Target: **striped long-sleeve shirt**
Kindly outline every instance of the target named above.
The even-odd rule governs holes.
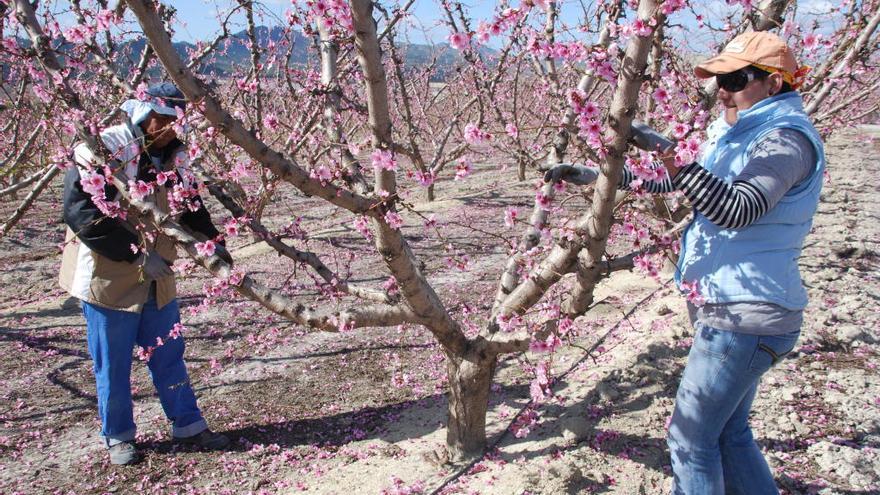
[[[756,144],[743,171],[730,184],[717,177],[696,162],[682,168],[673,180],[667,177],[660,181],[644,181],[641,188],[652,193],[664,193],[679,190],[690,200],[694,208],[713,223],[724,228],[741,228],[751,224],[776,205],[786,192],[810,175],[816,162],[816,152],[807,138],[801,132],[791,129],[781,129],[770,132]],[[631,171],[625,169],[619,187],[625,190],[636,177]]]

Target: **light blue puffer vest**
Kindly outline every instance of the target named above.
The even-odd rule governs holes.
[[[752,148],[759,139],[773,129],[786,128],[796,129],[806,135],[815,148],[818,159],[812,174],[794,187],[771,209],[751,225],[738,229],[725,229],[717,226],[697,211],[682,238],[682,247],[675,278],[677,283],[698,281],[700,293],[708,303],[770,302],[791,310],[803,309],[807,303],[807,295],[802,283],[797,263],[804,240],[811,228],[813,215],[817,208],[825,167],[824,148],[820,137],[804,112],[800,95],[794,91],[762,100],[751,108],[738,114],[737,122],[703,152],[703,167],[730,184],[745,166]]]

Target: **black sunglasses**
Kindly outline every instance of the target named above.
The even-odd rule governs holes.
[[[718,86],[728,92],[737,92],[743,90],[748,84],[748,83],[756,78],[755,71],[751,70],[748,68],[744,68],[733,72],[725,74],[719,74],[715,76]]]

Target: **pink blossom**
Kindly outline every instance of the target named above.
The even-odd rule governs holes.
[[[518,327],[523,324],[522,318],[518,315],[514,314],[514,315],[499,314],[496,318],[496,322],[501,330],[505,332],[510,332],[514,330]]]
[[[664,15],[668,16],[673,13],[685,7],[688,0],[665,0],[661,6],[661,10]]]
[[[225,233],[227,237],[234,237],[239,235],[240,223],[236,218],[231,218],[224,223],[224,227]]]
[[[163,185],[170,180],[172,182],[176,181],[177,177],[176,173],[173,171],[165,171],[157,173],[156,178],[156,184]]]
[[[174,324],[172,328],[169,332],[168,337],[172,339],[176,339],[182,336],[185,330],[185,326],[179,322]]]
[[[505,128],[506,133],[512,138],[517,140],[519,133],[517,126],[512,123],[508,123]]]
[[[230,286],[239,286],[244,279],[245,275],[241,270],[235,268],[228,277],[227,281]]]
[[[380,493],[380,495],[420,495],[426,493],[427,487],[424,481],[419,480],[408,485],[402,480],[395,476],[391,476],[391,482],[392,486],[388,488],[384,488]]]
[[[585,117],[589,119],[595,118],[600,115],[600,110],[598,106],[595,102],[591,101],[586,101],[583,105],[580,114]]]
[[[52,95],[40,84],[35,84],[31,86],[33,91],[39,99],[45,103],[49,103],[52,99]]]
[[[690,130],[690,127],[687,123],[677,122],[673,129],[673,136],[677,139],[683,139],[687,134]]]
[[[409,374],[405,373],[395,373],[392,377],[391,381],[392,385],[396,388],[402,388],[410,383],[410,378]]]
[[[669,94],[667,90],[662,87],[658,87],[652,94],[653,98],[659,103],[663,103],[667,102],[669,98]]]
[[[511,228],[515,225],[519,212],[518,208],[514,207],[506,207],[504,214],[504,223],[507,228]]]
[[[150,183],[145,183],[144,181],[140,180],[137,181],[129,180],[128,185],[129,192],[132,198],[138,201],[142,200],[154,192],[154,186]]]
[[[143,101],[148,101],[151,97],[147,92],[149,87],[146,83],[142,82],[135,88],[135,96],[138,100]]]
[[[115,14],[113,10],[103,9],[98,12],[96,16],[97,26],[98,30],[105,30],[109,29],[112,25],[119,22],[119,18]]]
[[[467,123],[464,129],[464,137],[466,141],[470,144],[479,144],[492,139],[492,135],[487,132],[482,130],[476,125],[472,123]]]
[[[435,176],[433,171],[429,171],[423,172],[420,171],[416,173],[416,178],[419,184],[424,187],[427,187],[431,185],[435,182]]]
[[[535,377],[530,384],[530,395],[533,402],[537,404],[543,403],[547,398],[553,395],[550,389],[550,378],[549,363],[546,361],[541,361],[535,368]]]
[[[701,142],[694,137],[692,137],[684,141],[679,141],[676,149],[675,166],[682,167],[688,165],[694,162],[699,153]]]
[[[573,322],[569,317],[563,317],[559,319],[557,326],[557,330],[560,335],[564,336],[568,334],[573,330],[574,326]]]
[[[424,222],[424,227],[427,229],[431,228],[435,228],[437,225],[436,217],[434,214],[430,214]]]
[[[156,348],[152,346],[145,347],[147,348],[142,347],[138,347],[137,354],[138,358],[142,361],[148,361],[150,360],[155,349]]]
[[[699,285],[697,280],[690,282],[682,280],[680,284],[681,291],[685,293],[687,301],[698,307],[704,305],[706,301],[704,297],[699,292]]]
[[[250,173],[248,170],[248,163],[245,161],[238,161],[232,168],[229,172],[229,176],[232,180],[237,182],[244,178],[249,177]]]
[[[460,32],[456,32],[449,35],[448,40],[452,47],[458,50],[464,50],[468,48],[470,43],[470,38],[468,34]]]
[[[271,130],[277,130],[279,126],[279,122],[277,118],[274,114],[268,114],[263,118],[263,123],[265,127]]]
[[[401,216],[397,212],[393,211],[389,211],[385,214],[384,218],[387,224],[393,229],[399,229],[403,224],[403,220]]]
[[[535,201],[540,208],[544,210],[549,210],[551,206],[552,199],[544,194],[543,191],[540,190],[536,192]]]
[[[81,175],[80,183],[83,191],[93,196],[104,198],[104,188],[106,184],[106,180],[103,175],[95,172],[88,172]]]
[[[645,37],[650,36],[653,31],[652,27],[645,21],[641,19],[636,19],[632,25],[632,31],[636,36]]]
[[[368,219],[364,216],[359,216],[355,218],[353,223],[353,227],[365,237],[366,239],[371,240],[373,239],[372,233],[369,228],[369,223]]]
[[[535,340],[530,343],[529,350],[533,352],[551,352],[558,348],[562,343],[558,336],[554,334],[550,334],[545,341],[539,341]]]
[[[375,149],[371,155],[371,162],[374,170],[379,171],[379,170],[394,171],[397,169],[397,163],[391,151],[383,149]]]
[[[216,247],[215,243],[211,240],[206,240],[208,241],[196,243],[195,246],[198,254],[203,257],[210,257],[215,253]]]
[[[539,417],[536,411],[531,407],[529,407],[521,413],[511,425],[510,429],[516,438],[525,438],[530,432],[531,428],[537,424]]]
[[[602,134],[603,130],[601,124],[596,120],[591,119],[587,120],[579,119],[579,126],[582,132],[588,137],[596,139]]]
[[[648,255],[639,255],[634,258],[634,266],[641,271],[648,274],[652,277],[656,277],[660,274],[658,268]]]
[[[803,38],[802,42],[804,46],[807,50],[811,52],[815,50],[820,44],[822,34],[810,33]]]
[[[464,157],[458,160],[459,161],[456,167],[456,172],[454,180],[462,180],[471,174],[472,170],[472,162],[468,158]]]
[[[86,26],[78,25],[66,30],[63,34],[64,38],[72,43],[77,44],[84,43],[89,35],[89,31]]]
[[[331,169],[325,165],[321,164],[317,169],[313,170],[311,176],[323,182],[329,182],[333,177],[333,173]]]

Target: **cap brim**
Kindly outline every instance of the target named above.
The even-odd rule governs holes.
[[[173,108],[160,105],[153,103],[149,104],[153,111],[159,114],[173,117],[177,118],[177,111]]]
[[[695,76],[703,79],[712,77],[719,74],[727,74],[743,68],[751,64],[751,62],[733,57],[728,54],[722,53],[698,65],[694,69]]]

